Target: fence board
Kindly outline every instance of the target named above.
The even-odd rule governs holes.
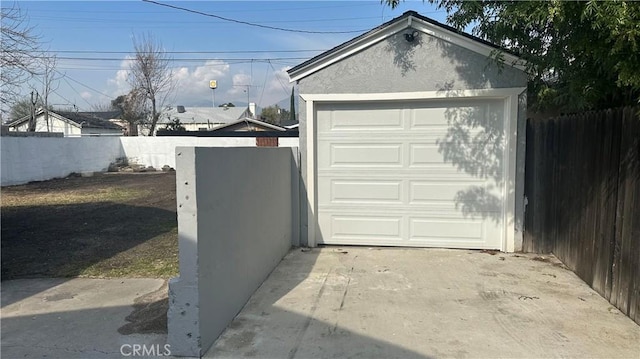
[[[552,252],[588,284],[636,322],[640,322],[640,107],[628,108],[584,113],[538,121],[529,120],[527,124],[527,147],[525,177],[525,194],[528,200],[525,217],[525,239],[523,247],[525,251],[546,253]]]

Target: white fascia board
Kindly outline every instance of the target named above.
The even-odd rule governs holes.
[[[316,62],[298,70],[290,75],[290,82],[295,82],[307,76],[375,44],[404,29],[408,28],[412,28],[442,40],[470,50],[490,58],[493,51],[500,51],[500,50],[443,28],[424,21],[418,18],[411,16],[404,21],[398,22],[378,31],[373,32],[347,47],[316,61]],[[524,71],[526,70],[526,62],[518,57],[503,51],[502,54],[505,60],[505,64]]]
[[[61,121],[67,123],[72,126],[78,128],[82,129],[82,124],[79,124],[63,116],[51,111],[49,111],[49,115],[56,118]],[[44,114],[41,115],[44,116]]]
[[[345,48],[318,60],[316,62],[298,70],[290,75],[290,82],[294,82],[337,62],[377,43],[383,40],[397,32],[407,27],[406,22],[402,21],[375,32],[371,33]]]
[[[384,93],[357,93],[335,94],[300,94],[301,98],[306,101],[321,102],[337,102],[360,101],[380,101],[434,99],[443,99],[447,98],[451,99],[472,98],[503,98],[514,94],[519,94],[526,90],[525,86],[515,88],[506,88],[484,89],[436,91],[402,92]]]

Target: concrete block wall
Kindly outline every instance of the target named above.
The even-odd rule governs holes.
[[[298,148],[207,148],[179,147],[176,151],[176,171],[180,260],[180,277],[172,279],[169,284],[168,342],[174,355],[196,357],[203,355],[288,251],[298,240]]]

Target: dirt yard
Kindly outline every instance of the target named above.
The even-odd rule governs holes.
[[[177,220],[176,215],[175,172],[159,173],[108,173],[86,178],[74,177],[1,188],[1,241],[2,279],[38,277],[150,277],[169,278],[178,274]]]

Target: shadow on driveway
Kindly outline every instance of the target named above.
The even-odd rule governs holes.
[[[635,357],[640,349],[640,327],[616,310],[553,257],[461,250],[413,249],[350,247],[325,247],[311,250],[293,249],[257,291],[204,357],[211,358],[263,357],[294,358],[336,358],[529,357]]]

